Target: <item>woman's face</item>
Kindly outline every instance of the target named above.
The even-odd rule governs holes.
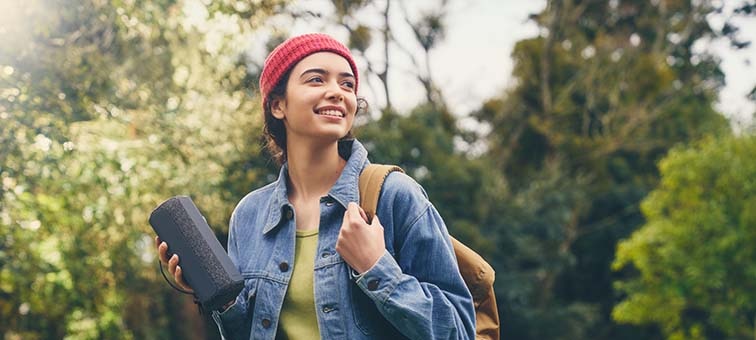
[[[354,92],[355,78],[347,60],[337,54],[326,52],[320,52],[308,56],[296,64],[291,73],[286,87],[286,97],[282,100],[272,101],[272,112],[273,116],[284,121],[288,142],[304,140],[310,140],[314,142],[333,142],[337,141],[348,133],[352,126],[357,108],[356,92]]]

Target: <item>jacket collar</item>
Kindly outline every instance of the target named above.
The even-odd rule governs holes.
[[[359,203],[359,177],[363,169],[369,162],[367,158],[367,151],[363,145],[355,139],[339,141],[339,148],[341,156],[347,159],[347,163],[338,179],[329,191],[329,196],[344,207],[346,209],[349,202]],[[263,233],[266,234],[280,225],[284,216],[286,211],[294,209],[288,199],[287,192],[288,162],[281,167],[278,178],[273,184],[274,188],[271,198],[268,215]]]

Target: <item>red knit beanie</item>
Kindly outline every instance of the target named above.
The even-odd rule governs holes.
[[[318,52],[330,52],[335,53],[345,58],[348,62],[351,68],[355,78],[354,90],[357,94],[358,82],[358,71],[355,63],[348,48],[333,38],[328,35],[319,33],[306,34],[290,38],[275,48],[268,56],[265,61],[259,83],[264,108],[268,100],[268,96],[284,74],[298,62],[308,56]]]

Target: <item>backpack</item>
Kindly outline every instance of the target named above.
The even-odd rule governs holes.
[[[493,268],[477,253],[451,236],[452,243],[461,275],[473,298],[476,321],[476,339],[486,339],[499,340],[499,319],[493,286],[495,275]],[[393,171],[404,172],[400,167],[390,165],[370,164],[361,173],[359,181],[360,205],[365,212],[369,221],[375,215],[381,190],[385,179]]]

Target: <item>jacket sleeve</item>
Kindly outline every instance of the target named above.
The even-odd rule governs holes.
[[[447,228],[438,212],[428,200],[420,186],[406,175],[396,173],[387,178],[378,213],[385,228],[393,228],[396,259],[387,251],[371,269],[360,275],[355,276],[356,283],[365,294],[370,297],[384,317],[406,336],[413,339],[475,339],[475,313],[471,295],[460,274]]]
[[[249,302],[247,298],[250,288],[245,283],[245,286],[237,297],[234,303],[224,311],[212,311],[212,317],[216,324],[223,339],[234,340],[239,339],[248,340],[251,332],[251,320],[249,308]],[[234,213],[231,218],[230,222],[228,244],[228,254],[234,264],[238,266],[238,250],[235,236],[235,232],[238,227],[235,219],[236,213]]]

